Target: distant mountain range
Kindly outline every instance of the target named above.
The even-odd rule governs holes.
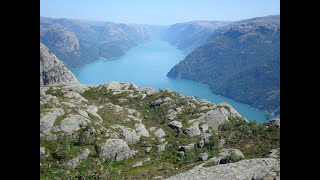
[[[226,25],[231,23],[232,22],[220,21],[190,21],[192,22],[187,22],[179,23],[169,26],[169,27],[164,34],[163,39],[173,45],[183,50],[190,51],[204,43],[211,34],[218,28]]]
[[[46,46],[69,68],[79,67],[99,59],[108,59],[118,57],[123,55],[131,48],[141,43],[156,39],[164,40],[180,49],[191,53],[183,60],[171,69],[167,76],[174,78],[188,79],[208,84],[214,92],[231,98],[240,102],[248,104],[261,110],[265,110],[276,115],[280,115],[280,15],[255,18],[235,22],[217,21],[195,21],[179,23],[168,26],[160,26],[116,23],[110,22],[100,22],[71,19],[59,19],[40,17],[40,40]]]
[[[168,74],[169,77],[188,79],[208,84],[214,92],[231,98],[240,102],[247,103],[259,109],[266,110],[276,115],[280,115],[280,15],[269,16],[239,21],[219,28],[207,39],[205,43],[198,47],[193,51],[183,60],[173,67]]]
[[[132,25],[107,22],[94,22],[82,20],[70,19],[57,19],[41,17],[40,20],[40,41],[44,44],[60,59],[64,62],[67,67],[71,68],[80,66],[97,60],[100,58],[107,59],[117,57],[124,55],[127,50],[135,46],[139,43],[150,40],[152,33],[149,33],[151,27],[140,25]]]

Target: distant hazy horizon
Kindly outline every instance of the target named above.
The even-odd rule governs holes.
[[[138,0],[133,1],[125,0],[110,1],[106,0],[93,0],[89,1],[83,0],[40,0],[40,16],[54,18],[63,18],[80,19],[92,21],[103,21],[121,23],[160,25],[170,25],[176,23],[194,21],[235,21],[257,17],[280,14],[280,0],[241,0],[230,0],[226,1],[222,0],[203,0],[199,1],[195,0],[160,0],[162,1]]]

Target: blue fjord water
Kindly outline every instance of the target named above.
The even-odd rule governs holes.
[[[234,100],[212,93],[208,85],[188,80],[177,79],[173,79],[166,76],[170,69],[180,61],[183,60],[187,53],[180,50],[164,41],[153,41],[141,44],[131,49],[122,57],[106,60],[100,60],[83,66],[79,68],[70,69],[82,84],[102,84],[110,81],[129,82],[145,87],[152,87],[156,89],[163,88],[168,88],[188,96],[196,96],[201,99],[206,99],[215,103],[226,102],[230,104],[243,116],[249,120],[256,120],[262,123],[265,119],[265,112],[256,110],[248,105],[234,101]]]

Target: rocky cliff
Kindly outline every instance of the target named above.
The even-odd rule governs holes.
[[[40,43],[40,86],[56,83],[62,83],[60,82],[69,83],[78,83],[78,81],[74,75],[70,72],[58,58],[52,53],[49,50],[44,44]]]
[[[197,48],[184,59],[171,69],[168,75],[170,77],[188,79],[208,84],[215,93],[226,96],[243,103],[246,103],[261,110],[265,110],[276,115],[280,115],[280,15],[270,16],[250,19],[232,23],[228,25],[219,28],[208,38],[206,42]]]
[[[156,34],[151,32],[152,26],[148,26],[131,24],[123,24],[108,22],[98,22],[74,19],[67,19],[65,18],[59,19],[40,17],[40,41],[47,46],[59,59],[63,61],[68,68],[78,67],[85,64],[95,61],[101,58],[106,59],[117,57],[124,55],[127,50],[142,42],[150,40],[152,36]]]

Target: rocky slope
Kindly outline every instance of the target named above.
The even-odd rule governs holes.
[[[260,125],[243,120],[239,114],[227,103],[216,104],[186,96],[167,90],[156,91],[150,88],[141,88],[129,83],[110,82],[99,86],[75,84],[56,84],[40,87],[40,102],[41,106],[40,123],[40,166],[42,178],[62,177],[87,178],[98,177],[102,178],[111,177],[115,179],[130,178],[144,179],[148,177],[164,176],[163,178],[185,171],[197,165],[203,161],[207,161],[211,165],[235,162],[245,158],[268,157],[270,150],[279,148],[279,129],[275,127]],[[247,170],[250,175],[256,174],[254,168]],[[278,157],[277,152],[273,152],[274,157]],[[225,177],[218,173],[215,177]],[[240,164],[239,170],[246,165]]]
[[[224,180],[228,179],[239,180],[243,180],[247,179],[254,180],[267,180],[280,179],[280,160],[274,159],[273,158],[259,159],[254,159],[244,160],[234,163],[219,165],[208,167],[203,167],[206,163],[200,165],[192,169],[182,173],[173,176],[167,179],[170,180],[202,180],[204,179],[209,180]]]
[[[231,22],[217,21],[194,21],[190,22],[179,23],[172,25],[166,30],[164,34],[163,39],[173,45],[178,47],[180,49],[187,50],[185,51],[190,51],[204,43],[207,39],[217,28],[221,27],[230,23]]]
[[[231,24],[217,29],[207,40],[204,44],[197,48],[178,64],[172,68],[168,74],[169,77],[188,79],[208,84],[214,92],[231,98],[240,102],[249,104],[259,109],[267,111],[276,115],[280,115],[280,15],[270,16],[250,19],[237,22]]]
[[[139,43],[150,40],[151,36],[155,35],[150,32],[153,26],[151,26],[120,24],[109,22],[95,22],[73,19],[57,19],[42,17],[40,19],[40,41],[47,46],[59,59],[63,61],[68,68],[78,67],[85,64],[95,61],[101,58],[107,59],[124,55],[127,50],[135,46]]]
[[[40,86],[55,83],[65,82],[66,83],[78,83],[78,81],[76,78],[64,65],[55,55],[51,53],[47,47],[44,44],[40,43]]]

